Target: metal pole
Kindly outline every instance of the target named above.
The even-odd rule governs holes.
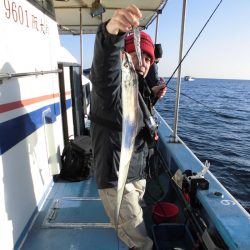
[[[156,25],[155,38],[155,45],[157,42],[158,28],[158,24],[159,20],[158,22],[159,16],[158,12],[157,14],[156,21]]]
[[[81,76],[83,72],[83,54],[82,39],[82,13],[81,9],[83,8],[80,8],[80,71],[81,73],[80,72]]]
[[[181,63],[182,57],[183,45],[185,26],[186,7],[186,4],[187,0],[183,0],[182,14],[181,33],[180,38],[179,57],[179,65],[177,81],[176,86],[176,100],[175,107],[174,120],[173,139],[174,142],[177,142],[177,132],[178,122],[179,104],[180,95],[181,79]]]
[[[159,20],[159,16],[158,12],[156,18],[156,22],[155,35],[155,45],[157,41],[158,28]]]

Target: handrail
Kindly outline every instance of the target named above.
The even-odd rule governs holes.
[[[16,78],[30,76],[35,76],[48,74],[55,73],[60,73],[63,71],[60,69],[55,69],[57,70],[43,71],[28,72],[18,73],[0,73],[0,84],[3,82],[1,81],[7,79]]]

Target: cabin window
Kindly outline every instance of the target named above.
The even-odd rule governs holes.
[[[30,0],[28,1],[37,7],[41,10],[46,14],[48,15],[54,19],[55,19],[55,14],[54,9],[53,0]]]

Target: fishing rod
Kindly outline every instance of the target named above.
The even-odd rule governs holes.
[[[211,19],[212,17],[215,13],[219,7],[223,0],[221,0],[216,7],[204,25],[201,30],[198,34],[193,42],[183,57],[174,71],[166,83],[166,87],[170,81],[173,77],[176,72],[181,65],[184,60],[192,48],[193,46],[196,42],[203,31]]]

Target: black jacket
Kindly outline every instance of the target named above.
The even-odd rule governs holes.
[[[120,54],[124,44],[125,33],[117,35],[111,35],[106,30],[106,23],[99,26],[96,36],[93,63],[91,69],[90,79],[92,83],[91,104],[91,109],[90,113],[91,119],[91,133],[94,161],[95,175],[98,189],[102,189],[117,186],[117,171],[119,167],[121,143],[122,112],[121,89],[121,63]],[[146,164],[146,160],[148,153],[147,145],[143,138],[143,134],[141,131],[137,136],[135,141],[134,152],[131,161],[127,182],[138,180],[144,177],[144,171]],[[140,108],[139,113],[141,127],[140,132],[144,125],[142,112]]]
[[[158,85],[160,82],[160,80],[158,74],[158,67],[156,63],[153,63],[150,68],[147,77],[146,75],[146,80],[149,87],[151,88]]]

